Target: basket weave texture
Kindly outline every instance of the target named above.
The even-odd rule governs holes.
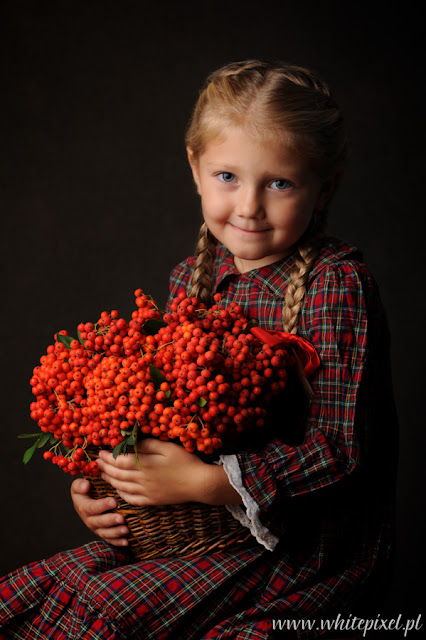
[[[114,497],[118,504],[115,511],[123,515],[130,532],[128,539],[135,559],[140,560],[159,558],[183,558],[204,555],[217,551],[234,549],[252,545],[255,541],[248,529],[239,523],[223,505],[208,505],[201,503],[190,503],[160,506],[133,506],[124,501],[117,493],[114,488],[99,477],[85,476],[92,486],[92,498]]]

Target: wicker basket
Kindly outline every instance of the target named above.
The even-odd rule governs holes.
[[[136,560],[159,558],[183,558],[208,554],[217,551],[234,549],[255,544],[255,540],[248,529],[239,523],[223,505],[212,506],[200,503],[189,503],[173,505],[140,507],[131,505],[118,496],[114,488],[99,477],[84,476],[90,481],[94,498],[114,497],[118,505],[115,511],[123,515],[130,532],[128,540]]]

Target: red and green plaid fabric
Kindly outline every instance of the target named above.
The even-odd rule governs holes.
[[[237,455],[244,486],[260,509],[261,522],[281,539],[274,551],[267,551],[253,540],[252,548],[185,560],[158,560],[133,564],[129,556],[99,541],[19,569],[5,577],[0,584],[0,638],[118,640],[131,638],[191,640],[218,639],[263,639],[275,637],[271,630],[273,619],[328,619],[349,613],[365,617],[376,612],[377,603],[372,596],[383,591],[391,571],[396,422],[390,378],[388,332],[376,285],[355,249],[330,238],[325,244],[310,276],[307,298],[299,321],[299,334],[314,344],[321,358],[321,366],[310,381],[315,395],[304,417],[302,436],[294,437],[292,414],[283,403],[274,407],[271,439]],[[281,329],[282,308],[292,262],[291,256],[273,265],[241,275],[235,268],[230,254],[220,246],[215,267],[216,290],[222,293],[224,302],[236,301],[265,328]],[[193,262],[191,258],[178,265],[171,273],[171,298],[188,286]],[[300,637],[316,637],[317,631],[298,632]]]

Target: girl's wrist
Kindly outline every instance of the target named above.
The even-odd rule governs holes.
[[[207,504],[215,505],[228,504],[242,504],[242,499],[239,493],[233,488],[223,467],[215,464],[206,464],[204,481],[203,498],[201,501]]]

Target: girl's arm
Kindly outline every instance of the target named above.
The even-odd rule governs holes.
[[[277,437],[256,452],[244,452],[235,456],[223,456],[222,461],[229,475],[238,479],[233,485],[243,494],[247,513],[252,514],[252,522],[259,520],[272,532],[280,537],[284,523],[283,513],[292,505],[301,504],[310,497],[317,501],[342,487],[347,488],[349,480],[368,482],[370,496],[391,491],[395,456],[395,441],[396,421],[391,384],[387,327],[376,288],[367,270],[363,266],[348,263],[326,267],[312,283],[301,319],[299,333],[316,347],[321,359],[321,366],[311,381],[315,395],[305,425],[305,436],[302,443],[297,445],[286,444],[286,423],[285,405],[282,410],[282,425],[277,425]],[[335,493],[336,502],[345,498]]]

